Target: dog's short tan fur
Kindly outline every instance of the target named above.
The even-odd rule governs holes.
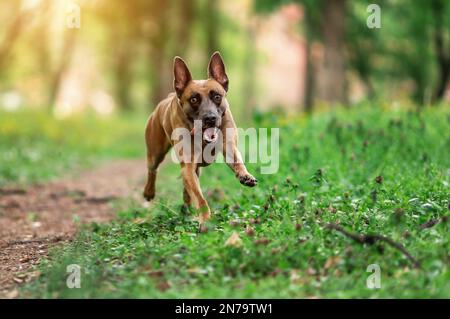
[[[189,71],[183,60],[177,56],[174,60],[174,85],[175,93],[171,93],[167,98],[160,102],[148,120],[145,133],[147,151],[148,179],[144,192],[144,196],[148,201],[155,197],[155,181],[158,167],[171,147],[180,141],[170,139],[175,128],[185,128],[192,132],[194,127],[194,120],[208,121],[208,127],[218,127],[222,132],[223,140],[222,151],[229,149],[232,153],[227,155],[234,159],[229,165],[241,183],[251,187],[256,185],[257,181],[247,170],[243,162],[237,146],[237,130],[226,97],[228,86],[228,79],[223,61],[218,51],[212,55],[208,67],[208,80],[193,80]],[[202,224],[210,217],[210,208],[202,193],[199,182],[200,167],[208,165],[208,163],[195,163],[193,158],[189,161],[181,161],[181,172],[184,188],[184,202],[186,206],[192,206],[199,211],[198,221]],[[225,134],[227,129],[231,129],[232,134]],[[206,143],[202,141],[202,148]]]

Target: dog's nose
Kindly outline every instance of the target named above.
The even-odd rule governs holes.
[[[217,116],[213,115],[209,115],[204,117],[204,122],[207,126],[208,124],[210,125],[212,124],[213,125],[215,124],[217,120]]]

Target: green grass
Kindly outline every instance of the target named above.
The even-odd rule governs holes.
[[[117,115],[110,117],[102,118],[94,114],[86,114],[72,117],[67,119],[59,120],[47,113],[35,111],[24,111],[12,113],[0,111],[0,187],[8,183],[23,184],[44,181],[68,172],[68,170],[87,167],[106,159],[115,158],[143,156],[145,151],[142,139],[145,122],[145,115]]]
[[[273,175],[260,175],[258,165],[249,165],[249,170],[259,178],[259,186],[253,189],[242,187],[224,164],[215,164],[205,169],[201,178],[202,186],[214,213],[208,233],[198,233],[196,223],[178,211],[182,200],[178,166],[170,165],[162,169],[157,196],[157,203],[146,209],[139,203],[130,203],[128,209],[118,212],[118,219],[109,225],[92,225],[83,230],[72,244],[53,251],[50,260],[41,262],[41,278],[22,289],[24,297],[174,297],[205,298],[228,297],[235,298],[370,297],[407,298],[450,297],[448,216],[450,201],[450,112],[444,109],[428,109],[418,113],[402,110],[396,111],[362,108],[315,115],[311,118],[286,118],[274,115],[258,117],[255,125],[263,127],[281,127],[280,171]],[[324,228],[324,223],[338,223],[347,230],[364,234],[378,234],[387,236],[400,243],[422,264],[420,269],[413,268],[411,262],[401,253],[387,244],[362,245],[339,233]],[[80,289],[68,289],[66,285],[66,267],[70,264],[79,264],[82,270]],[[381,289],[368,289],[365,282],[371,273],[366,271],[369,264],[378,264],[381,269]],[[232,232],[237,232],[242,240],[241,247],[224,246]],[[431,228],[421,229],[422,223],[439,218],[440,223]],[[244,231],[250,226],[254,233],[251,237]]]

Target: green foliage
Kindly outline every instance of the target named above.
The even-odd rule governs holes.
[[[368,97],[372,98],[376,95],[385,98],[390,95],[398,94],[399,86],[405,86],[404,81],[412,81],[412,96],[397,96],[401,99],[412,99],[420,105],[428,103],[436,98],[436,88],[441,80],[438,75],[442,68],[448,68],[450,45],[450,2],[442,0],[425,1],[403,0],[383,0],[377,2],[381,9],[382,29],[369,29],[366,25],[366,21],[369,16],[367,8],[373,1],[346,1],[346,35],[345,44],[348,56],[349,70],[356,72],[362,82],[366,85],[368,92]],[[323,18],[322,13],[327,2],[310,0],[255,0],[255,7],[258,12],[267,13],[275,10],[283,5],[291,3],[298,3],[302,5],[305,11],[305,18],[302,24],[304,36],[311,41],[321,41],[322,28],[327,25]],[[446,59],[445,66],[440,65],[439,56],[436,41],[438,32],[442,33],[443,55]]]
[[[94,114],[85,114],[61,120],[55,118],[47,113],[28,110],[16,113],[0,112],[0,186],[9,183],[27,183],[45,180],[59,175],[67,170],[92,164],[95,161],[99,161],[113,157],[136,157],[145,154],[144,146],[142,142],[145,116],[137,114],[118,115],[108,118],[102,118]]]
[[[120,214],[116,221],[108,225],[93,225],[85,229],[71,245],[53,251],[51,259],[40,266],[41,278],[23,290],[25,297],[201,297],[205,298],[226,297],[390,297],[446,297],[450,294],[448,263],[449,239],[448,235],[449,181],[450,113],[444,109],[425,110],[420,113],[405,110],[387,111],[362,106],[357,110],[337,110],[330,114],[318,114],[310,118],[287,118],[279,116],[258,116],[259,127],[281,127],[280,171],[273,175],[260,175],[258,165],[249,165],[249,170],[257,176],[260,182],[254,190],[239,185],[225,164],[215,164],[203,170],[201,181],[214,214],[207,233],[198,233],[197,225],[189,216],[178,213],[182,193],[174,190],[179,170],[175,164],[162,168],[163,183],[157,187],[157,202],[146,209],[136,202]],[[422,265],[420,269],[414,269],[409,261],[397,250],[384,244],[362,245],[341,234],[325,229],[324,223],[336,223],[353,233],[385,235],[402,244]],[[66,267],[69,263],[82,266],[81,289],[66,288]],[[381,266],[381,289],[370,290],[366,286],[367,266],[374,263]],[[236,231],[242,240],[241,247],[226,246],[225,241]],[[421,225],[430,220],[439,220],[439,224],[422,230]]]

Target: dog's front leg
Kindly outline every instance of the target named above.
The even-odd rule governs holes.
[[[193,202],[195,209],[199,212],[199,216],[197,218],[200,224],[204,224],[205,221],[209,219],[211,214],[210,209],[207,202],[204,197],[201,190],[198,176],[196,172],[197,170],[196,164],[192,163],[181,163],[182,177],[185,190],[189,196],[190,200]]]
[[[225,160],[228,166],[232,169],[235,174],[235,176],[239,179],[240,183],[246,186],[253,187],[257,185],[257,179],[248,172],[246,167],[243,161],[239,150],[237,146],[237,134],[235,129],[227,129],[228,131],[225,135],[222,149]]]

